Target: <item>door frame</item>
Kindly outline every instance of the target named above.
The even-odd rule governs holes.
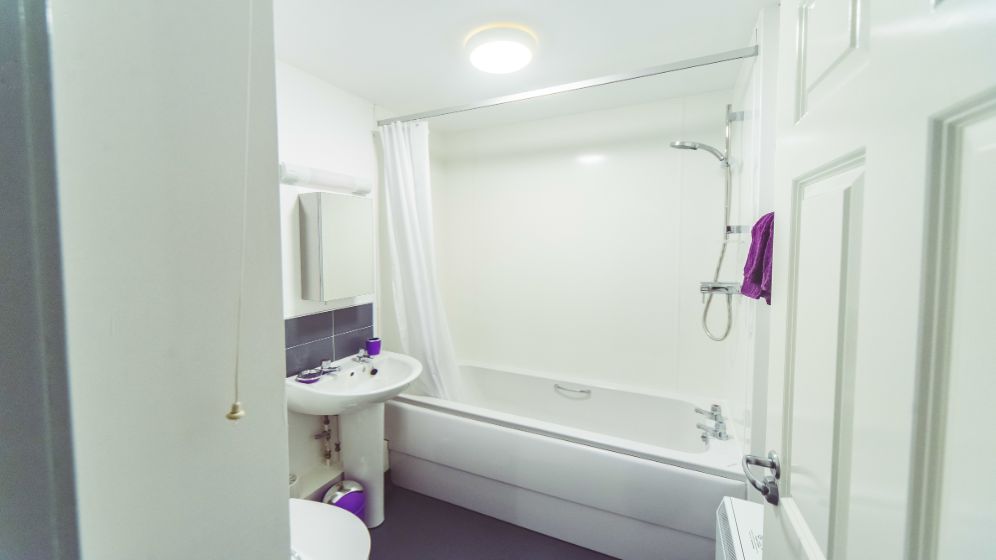
[[[0,202],[0,285],[4,294],[0,299],[0,445],[0,470],[7,482],[0,484],[0,503],[8,514],[0,525],[0,556],[7,558],[50,558],[56,560],[77,560],[80,555],[73,458],[62,275],[47,12],[48,2],[31,0],[0,0],[0,113],[4,124],[0,129]]]
[[[928,142],[933,156],[929,168],[924,239],[924,251],[922,272],[923,298],[920,322],[919,351],[915,376],[914,425],[912,437],[906,558],[913,560],[928,560],[936,557],[939,529],[947,421],[951,329],[953,314],[955,271],[958,243],[957,226],[960,184],[959,169],[962,133],[967,127],[996,113],[996,88],[970,98],[954,108],[931,119]]]

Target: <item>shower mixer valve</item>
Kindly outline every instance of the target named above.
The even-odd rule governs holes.
[[[734,282],[700,282],[700,291],[704,301],[707,295],[725,295],[729,296],[741,294],[740,293],[741,284]]]

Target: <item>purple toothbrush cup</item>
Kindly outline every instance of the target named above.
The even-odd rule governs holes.
[[[376,356],[380,354],[381,350],[381,338],[371,338],[366,340],[365,345],[365,350],[369,356]]]

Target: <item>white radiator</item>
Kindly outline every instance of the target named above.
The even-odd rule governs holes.
[[[716,512],[716,560],[760,560],[762,556],[763,534],[763,505],[736,498],[726,497],[721,502]]]

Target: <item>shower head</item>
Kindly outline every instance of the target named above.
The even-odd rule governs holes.
[[[702,149],[710,153],[719,159],[720,162],[726,164],[727,159],[724,153],[717,149],[707,144],[689,141],[678,140],[671,143],[670,147],[677,149],[696,150]]]
[[[688,149],[693,150],[698,149],[699,145],[698,143],[687,141],[678,140],[671,143],[670,146],[676,149]]]

